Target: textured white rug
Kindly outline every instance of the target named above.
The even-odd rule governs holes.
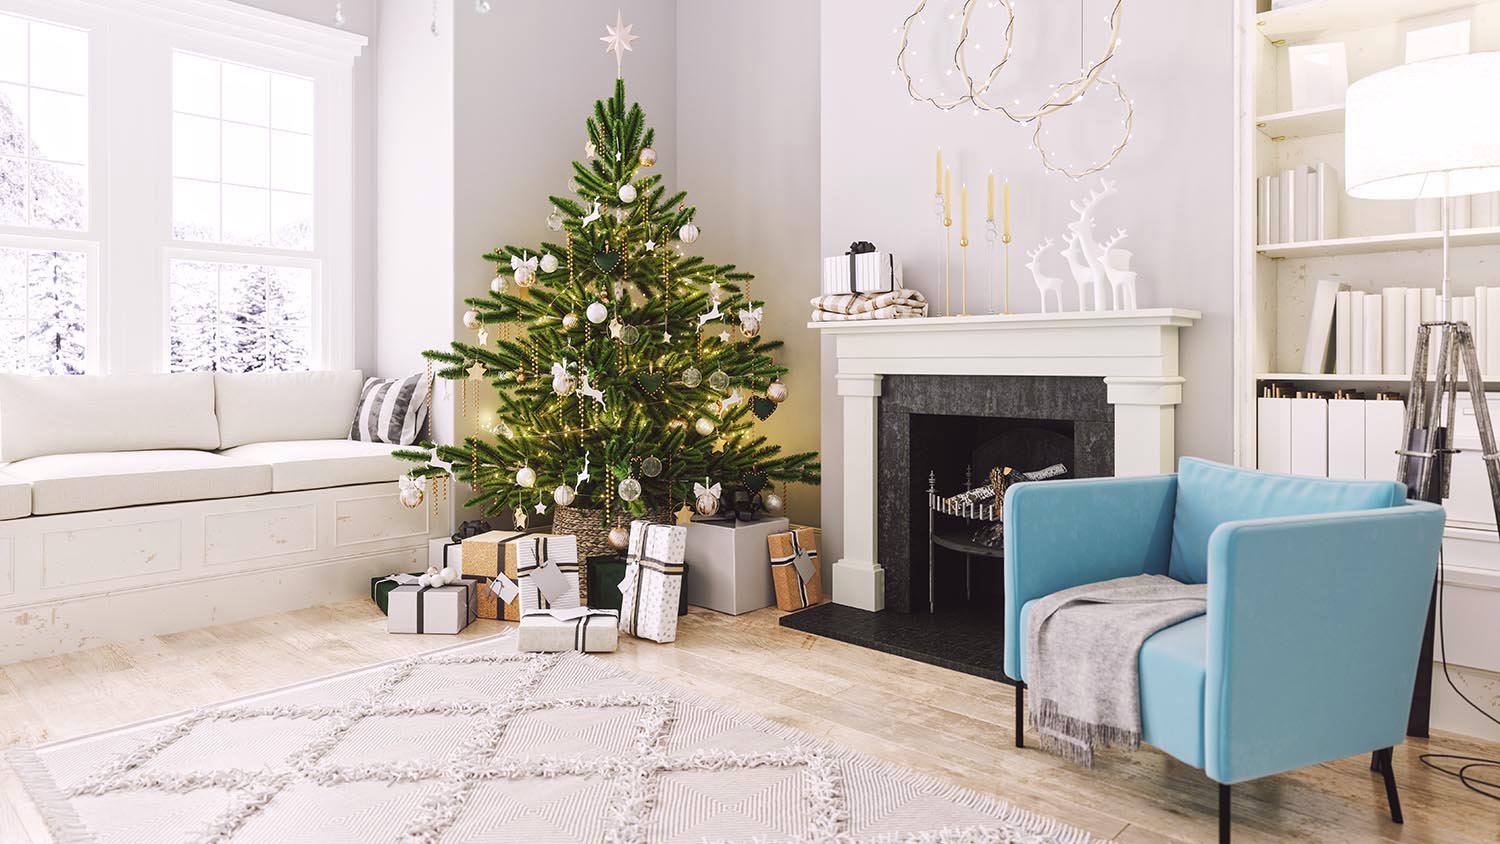
[[[600,659],[579,655],[518,655],[511,637],[496,638],[288,688],[183,715],[31,749],[12,750],[8,755],[60,844],[164,844],[168,842],[358,843],[785,841],[1000,842],[1007,844],[1088,844],[1093,839],[1081,832],[982,795],[829,744],[792,729],[615,668]]]

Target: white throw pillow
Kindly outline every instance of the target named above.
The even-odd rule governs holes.
[[[210,373],[178,373],[170,374],[93,376],[78,375],[40,376],[0,374],[0,461],[14,461],[39,456],[68,453],[181,449],[213,450],[219,447],[219,429],[215,415],[214,379]]]
[[[226,449],[249,443],[317,439],[346,439],[356,409],[363,377],[359,370],[274,373],[214,374],[221,449]]]

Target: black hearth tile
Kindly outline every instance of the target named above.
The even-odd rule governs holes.
[[[992,607],[959,607],[938,610],[938,614],[886,612],[874,613],[842,605],[830,603],[783,616],[779,622],[782,626],[988,679],[1009,683],[1003,672],[1003,616]]]

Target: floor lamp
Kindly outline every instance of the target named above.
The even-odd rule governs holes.
[[[1500,190],[1500,108],[1494,99],[1500,88],[1500,52],[1488,52],[1451,56],[1402,65],[1364,78],[1348,88],[1346,107],[1345,164],[1348,195],[1364,199],[1442,199],[1442,266],[1441,297],[1436,320],[1420,323],[1405,413],[1404,437],[1398,459],[1398,480],[1406,484],[1411,497],[1440,503],[1445,496],[1452,454],[1448,433],[1454,419],[1461,367],[1467,371],[1467,384],[1479,431],[1495,512],[1500,520],[1500,459],[1484,393],[1482,376],[1470,325],[1452,318],[1449,264],[1452,197]],[[1430,614],[1408,734],[1427,736],[1431,681],[1433,622]],[[1436,338],[1436,366],[1430,366]]]

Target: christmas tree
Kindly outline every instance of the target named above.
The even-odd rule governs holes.
[[[773,483],[817,483],[819,470],[816,453],[786,454],[752,429],[787,397],[783,368],[772,357],[783,344],[759,337],[764,303],[751,297],[752,274],[683,253],[700,235],[684,191],[668,196],[655,167],[654,134],[638,104],[627,104],[624,81],[618,80],[611,99],[597,102],[587,125],[586,160],[573,162],[572,196],[553,196],[547,225],[561,240],[534,247],[507,246],[485,256],[499,270],[487,297],[467,300],[462,322],[476,335],[425,355],[442,378],[465,381],[461,389],[493,388],[497,394],[496,421],[485,434],[452,446],[427,444],[396,453],[420,464],[412,478],[454,476],[474,490],[467,506],[482,507],[487,515],[514,511],[518,526],[556,506],[558,522],[586,516],[600,534],[637,516],[659,518],[689,503],[706,515],[733,501],[774,510],[781,504]]]

